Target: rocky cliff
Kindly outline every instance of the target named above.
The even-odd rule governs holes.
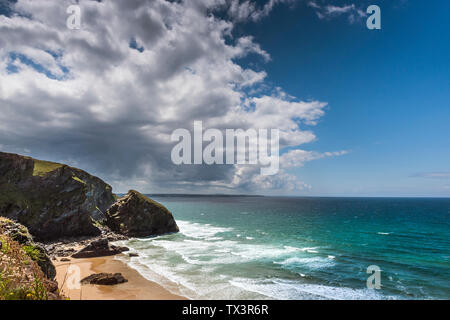
[[[104,214],[116,199],[111,187],[100,179],[82,170],[62,164],[38,160],[24,156],[0,152],[0,215],[16,220],[27,227],[32,235],[39,241],[56,239],[64,237],[93,236],[100,234],[99,224],[106,218]]]
[[[107,218],[106,221],[107,226],[113,231],[133,237],[141,237],[157,235],[179,231],[178,227],[170,211],[161,204],[149,198],[134,190],[130,190],[126,196],[117,200],[106,213]]]

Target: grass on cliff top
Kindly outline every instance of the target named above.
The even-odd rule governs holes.
[[[159,203],[153,200],[146,196],[135,190],[129,190],[128,194],[133,194],[138,197],[139,200],[144,202],[148,202],[168,212],[170,212],[169,211],[166,207]]]
[[[43,176],[50,172],[51,172],[63,166],[63,164],[56,163],[47,161],[38,160],[34,160],[34,165],[33,176]]]

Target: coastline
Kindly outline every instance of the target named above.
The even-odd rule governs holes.
[[[54,262],[56,269],[56,278],[60,290],[65,296],[71,300],[188,300],[185,297],[173,294],[160,285],[145,278],[134,269],[128,266],[125,262],[115,259],[113,255],[105,257],[76,259],[71,258],[71,261],[65,262],[59,260]],[[102,285],[80,285],[80,289],[68,289],[68,283],[70,282],[69,277],[74,274],[73,269],[68,271],[69,266],[75,266],[80,268],[81,275],[80,280],[94,273],[121,273],[129,282],[110,286]]]

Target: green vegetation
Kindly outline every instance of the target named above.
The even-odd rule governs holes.
[[[30,245],[25,245],[27,246],[23,246],[23,248],[25,252],[33,261],[38,262],[38,261],[42,260],[42,254],[40,250],[34,246]]]
[[[14,224],[14,220],[13,222],[12,220],[5,217],[0,217],[0,228],[2,224],[3,225],[10,225]]]
[[[72,179],[85,185],[86,185],[86,182],[85,182],[79,178],[75,176],[73,176]]]
[[[3,217],[0,217],[0,230],[3,230],[8,232],[8,237],[15,241],[17,241],[21,243],[29,242],[32,238],[28,230],[25,226],[18,224],[11,220]]]
[[[10,185],[6,184],[1,184],[3,185],[0,185],[1,192],[0,193],[0,209],[4,206],[6,206],[11,203],[13,203],[20,207],[24,208],[28,207],[28,201],[26,196],[21,191]]]
[[[51,172],[63,166],[62,164],[51,162],[39,160],[34,160],[34,163],[33,176],[45,176],[46,174]]]
[[[33,259],[39,253],[40,254],[39,250],[32,246],[22,246],[5,234],[0,226],[0,300],[45,300],[50,299],[45,277],[38,265]],[[1,222],[8,223],[10,219],[0,218]]]
[[[90,217],[92,224],[98,228],[102,228],[103,226],[101,222],[97,220],[93,219],[95,218]],[[98,211],[102,213],[102,211],[97,208],[99,207],[96,207]]]
[[[152,204],[169,213],[170,213],[168,209],[166,207],[159,203],[151,199],[146,196],[135,190],[129,190],[129,192],[127,193],[135,195],[139,200],[139,201],[151,203]]]

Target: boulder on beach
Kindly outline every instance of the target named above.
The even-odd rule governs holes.
[[[134,190],[130,190],[127,195],[117,200],[106,212],[106,225],[113,231],[132,237],[141,237],[154,236],[169,233],[178,232],[179,229],[170,211],[161,204]]]
[[[122,274],[120,273],[114,273],[116,274],[108,273],[99,273],[97,274],[93,274],[89,276],[84,278],[80,281],[82,285],[83,284],[87,284],[108,285],[114,285],[122,283],[128,282],[128,280],[124,278]]]
[[[108,256],[112,256],[120,253],[129,250],[127,247],[123,247],[112,245],[110,245],[107,239],[98,239],[100,240],[93,241],[88,245],[82,249],[71,256],[73,258],[88,258]]]

